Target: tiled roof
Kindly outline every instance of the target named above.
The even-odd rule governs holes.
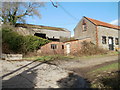
[[[51,30],[58,31],[64,31],[69,32],[69,31],[63,28],[54,27],[46,26],[38,25],[26,24],[22,24],[18,23],[17,22],[16,27],[19,27],[30,28],[43,29]]]
[[[93,23],[98,26],[102,26],[111,28],[116,29],[120,29],[120,26],[114,25],[107,23],[97,20],[86,17],[84,17]]]

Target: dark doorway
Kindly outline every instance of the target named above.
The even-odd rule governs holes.
[[[36,33],[33,35],[46,39],[46,34],[40,33]]]
[[[114,50],[114,46],[113,37],[108,37],[108,40],[109,50]]]

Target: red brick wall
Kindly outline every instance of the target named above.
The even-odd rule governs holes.
[[[70,54],[71,54],[75,53],[81,49],[82,44],[80,44],[84,41],[90,42],[92,40],[90,38],[86,38],[86,39],[79,40],[69,41],[64,43],[62,42],[52,42],[45,45],[41,47],[42,48],[37,51],[40,52],[42,54],[48,55],[46,54],[50,55],[61,54],[67,54],[66,50],[67,52],[66,48],[66,44],[70,44]],[[56,49],[52,49],[51,46],[51,44],[56,44],[57,46],[57,48]],[[62,49],[62,45],[64,45],[64,49]]]
[[[79,40],[69,41],[64,43],[65,46],[63,47],[65,47],[64,51],[65,55],[66,53],[67,55],[66,44],[70,44],[70,52],[71,54],[75,53],[81,49],[82,44],[80,44],[84,41],[90,42],[92,40],[90,38],[86,38],[86,39]]]
[[[62,45],[64,45],[64,43],[60,42],[52,42],[50,43],[49,43],[41,47],[41,49],[39,50],[41,53],[42,54],[53,54],[51,55],[56,54],[64,54],[64,49],[62,49]],[[52,49],[51,46],[51,44],[56,44],[57,46],[57,48],[56,49]]]

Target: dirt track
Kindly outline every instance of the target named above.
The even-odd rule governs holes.
[[[85,76],[87,72],[98,68],[112,63],[117,62],[118,62],[118,55],[114,56],[109,56],[105,57],[107,56],[103,57],[95,58],[86,59],[74,60],[70,60],[64,61],[60,60],[53,62],[54,64],[58,65],[58,66],[68,70],[70,70],[75,72],[81,76]]]
[[[54,61],[51,63],[53,63],[59,66],[60,67],[67,69],[76,68],[82,68],[91,67],[105,63],[108,63],[114,61],[118,61],[118,55],[114,55],[116,56],[108,56],[100,57],[96,57],[92,58],[94,57],[88,58],[81,58],[78,60],[60,60]]]

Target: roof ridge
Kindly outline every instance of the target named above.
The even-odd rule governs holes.
[[[120,27],[117,25],[115,25],[101,21],[95,19],[89,18],[84,16],[85,18],[89,20],[93,23],[98,26],[105,26],[106,27],[118,29]]]
[[[67,31],[71,32],[65,28],[56,27],[48,26],[40,25],[28,24],[18,23],[17,22],[16,27],[22,26],[23,27],[29,28],[28,27],[36,28],[45,29],[58,31]]]

